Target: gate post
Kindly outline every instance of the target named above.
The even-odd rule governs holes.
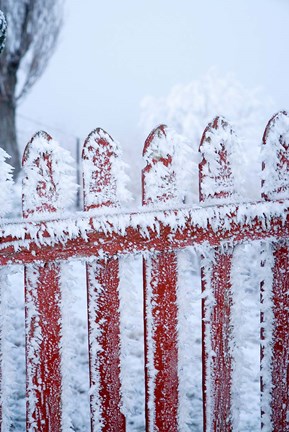
[[[232,405],[231,401],[232,385],[232,355],[231,351],[232,335],[231,313],[232,301],[231,271],[233,250],[229,247],[219,247],[208,251],[208,255],[204,254],[202,258],[202,290],[203,294],[202,305],[202,346],[203,352],[202,356],[203,372],[203,400],[204,432],[210,432],[232,432]],[[199,167],[200,202],[205,205],[223,203],[234,199],[235,191],[234,180],[230,164],[231,146],[236,137],[231,127],[226,120],[217,116],[206,128],[202,137],[199,150],[202,158]]]
[[[178,430],[178,365],[177,306],[177,256],[175,251],[165,251],[151,256],[143,260],[144,287],[144,316],[145,338],[145,375],[146,431],[173,432]],[[166,126],[162,125],[152,131],[145,143],[143,154],[147,164],[142,173],[143,206],[147,206],[160,202],[168,204],[177,204],[176,177],[173,167],[173,148],[174,144]]]
[[[91,423],[91,431],[122,432],[126,431],[126,421],[121,409],[120,354],[120,310],[119,287],[119,261],[115,258],[96,258],[87,263],[88,318],[89,336],[90,393]],[[91,133],[85,141],[82,154],[83,169],[84,211],[106,207],[118,207],[117,192],[117,172],[116,165],[119,154],[117,143],[104,131],[100,127]]]
[[[61,362],[61,304],[60,265],[56,262],[43,262],[26,265],[24,269],[25,285],[26,346],[26,427],[27,431],[53,432],[62,430],[62,385]],[[38,132],[27,145],[23,157],[24,178],[22,192],[23,214],[24,219],[42,214],[55,213],[60,210],[58,201],[59,195],[59,185],[57,179],[59,175],[59,167],[55,158],[54,152],[56,144],[49,135],[44,132]],[[35,260],[37,260],[37,251],[35,251]]]
[[[262,263],[267,272],[272,271],[272,275],[265,277],[261,284],[261,422],[262,430],[277,432],[282,431],[289,432],[289,248],[288,239],[270,243],[270,252],[263,252],[264,256]],[[262,157],[262,182],[261,186],[262,198],[267,201],[289,198],[289,115],[283,111],[274,115],[268,123],[263,136]]]

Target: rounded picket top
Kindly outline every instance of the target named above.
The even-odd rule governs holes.
[[[24,150],[22,160],[22,165],[24,168],[26,164],[26,162],[27,164],[29,159],[31,163],[31,158],[32,152],[34,157],[38,158],[40,156],[39,155],[36,150],[35,145],[36,144],[41,140],[42,144],[44,141],[47,145],[51,140],[52,142],[52,138],[47,132],[43,131],[39,131],[35,133],[31,139],[27,144]],[[38,145],[36,146],[40,148]]]
[[[265,129],[263,137],[263,144],[261,149],[262,163],[261,186],[261,195],[264,200],[269,200],[289,198],[289,114],[285,111],[280,111],[273,116],[269,121]]]
[[[51,152],[49,148],[52,141],[52,137],[44,131],[38,131],[26,145],[23,155],[22,162],[24,173],[22,188],[22,202],[23,216],[27,217],[34,214],[46,212],[54,212],[58,210],[55,204],[57,201],[57,193],[53,176],[54,175],[52,165]]]
[[[45,213],[49,213],[59,211],[63,211],[65,207],[73,201],[76,189],[72,166],[71,168],[72,159],[68,151],[62,149],[59,145],[49,134],[44,131],[38,131],[32,138],[25,148],[22,160],[23,170],[22,195],[22,208],[24,218],[34,214]]]
[[[143,158],[146,164],[142,172],[142,183],[143,205],[151,204],[159,202],[171,202],[175,201],[177,196],[176,189],[176,175],[173,166],[173,157],[175,152],[174,145],[174,141],[167,126],[162,124],[154,129],[147,138],[144,145],[143,154]]]
[[[231,160],[234,142],[238,139],[232,127],[224,117],[217,116],[205,129],[201,139],[199,150],[201,157],[201,161],[199,165],[199,196],[200,202],[212,203],[219,200],[226,201],[230,201],[237,195],[235,187],[235,183],[231,165]]]
[[[163,158],[171,157],[172,149],[169,142],[167,140],[168,128],[165,124],[161,124],[152,130],[148,136],[145,142],[143,150],[143,156],[145,160],[148,164],[153,163],[153,161],[157,161]]]
[[[107,132],[100,128],[97,128],[90,133],[84,143],[82,153],[83,179],[84,208],[86,211],[95,208],[104,207],[115,207],[119,205],[117,194],[117,176],[121,175],[121,168],[118,173],[118,161],[120,153],[118,145]]]

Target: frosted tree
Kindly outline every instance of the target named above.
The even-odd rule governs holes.
[[[6,37],[7,25],[5,17],[2,11],[0,9],[0,53],[3,51],[5,44]]]
[[[208,123],[217,115],[223,116],[231,123],[240,139],[241,147],[235,158],[238,165],[235,172],[239,178],[239,182],[243,182],[243,189],[249,199],[259,197],[259,183],[256,177],[259,170],[258,147],[261,143],[263,131],[268,120],[272,113],[272,103],[257,89],[247,89],[230,74],[221,77],[215,70],[211,70],[202,79],[194,81],[186,85],[176,85],[167,96],[158,98],[150,97],[143,99],[141,107],[141,124],[146,133],[160,123],[164,123],[189,139],[196,155],[202,134]],[[194,177],[198,179],[197,164],[195,164],[196,170]],[[243,167],[246,167],[246,174]]]
[[[0,8],[6,17],[8,26],[6,44],[0,58],[0,146],[10,154],[15,176],[20,170],[20,160],[17,142],[15,114],[18,103],[29,91],[44,71],[56,45],[62,22],[62,15],[63,1],[59,0],[0,0]]]

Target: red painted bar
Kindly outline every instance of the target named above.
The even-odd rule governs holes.
[[[260,202],[226,205],[218,205],[201,208],[162,210],[149,210],[138,213],[118,213],[114,215],[104,213],[101,217],[101,225],[99,216],[83,215],[73,218],[55,218],[50,221],[38,219],[33,222],[25,221],[7,222],[0,226],[0,265],[15,264],[28,264],[36,261],[43,262],[73,258],[82,258],[96,256],[114,256],[123,254],[153,251],[160,252],[169,249],[177,249],[189,246],[207,244],[214,247],[226,242],[232,245],[255,240],[289,238],[289,201],[273,201],[265,204]],[[119,229],[119,220],[122,216],[127,222],[127,228],[123,231]],[[235,218],[241,208],[242,217]],[[154,221],[148,223],[144,226],[144,221]],[[88,227],[84,232],[83,226]],[[56,231],[59,235],[55,236]]]
[[[231,394],[232,384],[232,356],[230,352],[230,345],[233,339],[231,322],[232,290],[230,277],[233,249],[227,247],[225,251],[220,248],[213,249],[208,257],[202,257],[202,284],[203,298],[202,302],[203,362],[203,415],[204,431],[225,432],[232,432]],[[226,140],[229,135],[232,141],[236,137],[230,125],[223,118],[217,117],[208,125],[203,134],[200,146],[200,151],[202,158],[199,168],[200,202],[215,203],[221,200],[228,202],[233,198],[235,193],[233,176],[230,164],[231,143]],[[211,154],[215,153],[215,159]]]
[[[211,291],[215,302],[213,306],[208,307],[206,299],[203,302],[203,321],[202,325],[203,331],[203,341],[204,345],[203,354],[203,391],[204,413],[204,431],[228,431],[232,430],[231,419],[231,396],[232,374],[232,359],[230,355],[231,332],[230,319],[232,300],[230,274],[232,259],[232,254],[222,254],[217,250],[214,255],[215,263],[212,267],[211,280]],[[204,279],[207,270],[202,270],[203,277],[202,281],[203,289],[207,288]]]
[[[175,252],[164,251],[146,258],[143,262],[144,272],[144,315],[145,337],[145,375],[146,431],[171,432],[178,430],[178,353],[177,330],[177,257]],[[172,166],[172,144],[166,126],[162,125],[152,131],[145,143],[143,155],[147,163],[142,174],[143,205],[146,206],[158,202],[164,202],[169,203],[176,202],[175,175]]]
[[[289,361],[289,248],[287,235],[287,240],[271,243],[273,255],[273,276],[272,287],[262,281],[261,286],[261,304],[264,305],[264,299],[271,296],[272,302],[272,312],[266,308],[261,314],[261,322],[262,326],[261,337],[261,390],[262,394],[261,419],[262,428],[268,430],[268,423],[272,432],[289,431],[289,371],[288,367]],[[268,123],[263,136],[262,191],[262,198],[268,201],[288,197],[289,191],[289,157],[288,153],[289,143],[288,139],[289,117],[287,113],[283,111],[274,115]],[[268,357],[270,358],[269,362],[270,370],[268,370]],[[272,327],[267,324],[272,320]],[[275,151],[276,160],[272,155]],[[271,341],[270,346],[265,342]],[[267,315],[273,313],[272,318]],[[273,330],[270,334],[270,326]],[[268,406],[266,399],[270,401]]]
[[[91,417],[91,431],[121,431],[125,430],[125,418],[121,411],[120,361],[120,354],[119,350],[120,342],[119,298],[118,294],[119,278],[118,280],[119,269],[118,260],[109,260],[106,264],[104,261],[87,265],[88,304],[89,322],[89,351],[90,373],[90,382],[91,390],[90,395]]]
[[[27,403],[27,431],[61,431],[62,406],[61,399],[61,355],[60,351],[61,315],[59,304],[59,277],[60,270],[59,265],[52,262],[43,265],[30,265],[25,267],[25,296],[27,331],[26,345]]]
[[[60,265],[52,262],[40,264],[31,264],[25,267],[25,304],[26,326],[26,411],[27,415],[26,426],[27,431],[51,432],[60,431],[62,423],[62,414],[61,391],[62,386],[61,367],[61,310],[60,306],[61,298],[61,291],[59,283],[60,271]],[[23,166],[25,170],[25,176],[23,182],[23,216],[28,219],[32,215],[57,211],[57,186],[54,181],[54,176],[56,167],[53,160],[53,152],[49,151],[50,144],[52,149],[53,143],[51,137],[44,132],[38,132],[26,146],[23,158]]]
[[[274,246],[274,259],[272,296],[273,300],[274,323],[272,339],[273,343],[272,352],[272,401],[271,405],[272,413],[272,429],[274,432],[281,431],[289,431],[289,420],[288,416],[289,408],[289,372],[288,368],[289,362],[289,299],[288,301],[289,285],[288,256],[288,245],[283,243]]]
[[[120,353],[120,311],[119,288],[119,266],[118,259],[109,258],[90,261],[87,265],[88,319],[89,335],[90,394],[91,424],[91,431],[121,432],[126,430],[126,420],[121,411]],[[114,207],[118,206],[117,197],[117,188],[115,175],[113,171],[118,155],[117,145],[109,135],[101,129],[97,129],[90,134],[85,142],[82,155],[83,165],[84,203],[85,211],[102,207]]]

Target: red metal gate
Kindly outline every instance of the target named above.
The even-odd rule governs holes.
[[[62,204],[59,198],[60,178],[56,144],[47,133],[37,133],[26,148],[23,159],[25,174],[23,185],[23,220],[1,223],[0,265],[23,264],[25,268],[27,401],[27,430],[56,432],[63,430],[62,361],[63,354],[61,344],[62,297],[60,280],[63,261],[72,258],[87,258],[87,282],[88,298],[91,430],[126,431],[126,420],[122,410],[120,368],[120,338],[119,257],[123,254],[143,253],[145,347],[146,431],[181,431],[182,425],[178,413],[178,310],[177,297],[178,281],[177,250],[197,245],[202,249],[203,329],[203,375],[204,431],[233,431],[232,382],[234,356],[232,351],[233,333],[231,313],[233,298],[231,268],[234,249],[240,243],[256,240],[265,242],[259,265],[268,268],[272,276],[260,281],[261,303],[261,418],[263,430],[289,431],[289,375],[289,278],[288,255],[289,213],[289,121],[286,112],[280,112],[269,121],[263,137],[262,196],[258,202],[241,202],[236,189],[231,161],[232,144],[237,137],[227,121],[218,117],[205,129],[200,146],[201,163],[199,168],[200,207],[183,207],[178,189],[175,155],[178,143],[165,126],[159,126],[149,135],[144,148],[145,167],[142,174],[143,206],[141,211],[123,212],[118,201],[117,164],[119,153],[118,144],[104,131],[97,129],[87,138],[83,148],[84,212],[66,218],[61,216]],[[0,378],[5,373],[0,362]],[[0,414],[2,418],[5,407],[1,405]]]

